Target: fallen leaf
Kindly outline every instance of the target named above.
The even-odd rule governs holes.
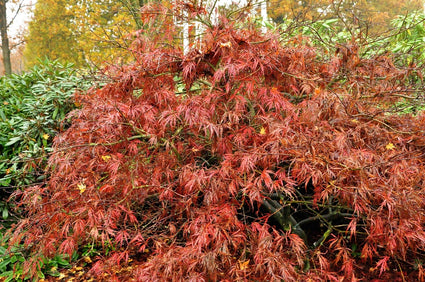
[[[389,143],[386,145],[386,149],[389,150],[391,150],[395,149],[395,145],[393,143]]]
[[[92,261],[90,257],[89,256],[85,256],[84,259],[85,262],[88,263],[92,263]]]
[[[86,189],[86,185],[82,183],[81,183],[77,185],[77,187],[80,191],[80,194],[84,193],[84,192]]]
[[[239,265],[241,270],[243,270],[247,269],[249,264],[250,260],[245,260],[247,261],[239,261]]]
[[[227,42],[225,43],[220,43],[220,47],[227,47],[231,48],[232,46],[231,42]]]

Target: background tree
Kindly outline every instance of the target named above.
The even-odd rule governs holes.
[[[28,7],[28,5],[25,5],[23,0],[0,0],[0,32],[1,40],[2,58],[4,70],[4,74],[8,75],[12,73],[11,54],[11,50],[14,46],[10,46],[8,30],[13,21],[16,17],[24,8]],[[8,14],[7,4],[10,4],[14,6],[14,9],[10,11],[12,11],[12,16],[10,21],[8,21],[7,12]]]
[[[38,0],[34,10],[34,18],[29,24],[29,34],[26,39],[27,43],[24,53],[25,62],[27,66],[33,66],[38,62],[38,58],[49,57],[47,58],[58,59],[80,65],[81,59],[81,55],[78,51],[77,40],[73,37],[71,24],[73,17],[72,12],[65,8],[68,1],[62,0]]]
[[[17,47],[13,48],[13,51],[11,51],[10,57],[12,69],[12,73],[22,73],[24,69],[23,60],[23,56],[24,44],[23,46],[22,44]],[[0,74],[5,74],[4,64],[0,64]],[[0,56],[0,61],[2,61],[2,56]]]
[[[6,74],[11,74],[11,64],[10,55],[9,42],[7,30],[8,23],[7,25],[6,4],[6,0],[0,0],[0,29],[2,41],[2,47],[3,61],[4,69]]]
[[[143,5],[143,1],[124,0],[118,1],[105,0],[89,1],[65,1],[41,0],[36,3],[33,21],[30,23],[27,47],[25,53],[26,65],[31,66],[35,64],[38,58],[46,57],[74,63],[76,66],[101,65],[105,62],[125,55],[119,51],[125,49],[130,31],[140,28],[140,5]]]
[[[361,22],[368,25],[370,29],[376,32],[380,32],[384,31],[390,27],[390,21],[398,15],[403,15],[413,11],[422,9],[422,0],[409,0],[405,1],[391,0],[382,1],[376,0],[361,0],[357,1],[349,0],[306,0],[302,1],[292,0],[270,0],[269,15],[275,22],[279,23],[283,22],[285,18],[296,18],[302,20],[314,21],[318,19],[329,18],[335,18],[337,17],[357,22]]]

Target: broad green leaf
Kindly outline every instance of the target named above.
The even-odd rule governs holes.
[[[2,109],[0,109],[0,116],[3,121],[7,121],[7,119]]]
[[[12,262],[8,259],[6,259],[0,262],[0,270],[4,270],[3,271],[7,268],[5,267],[11,263]]]
[[[6,143],[5,146],[10,146],[20,141],[21,139],[21,137],[19,136],[15,136],[17,137],[13,137],[8,140],[10,141]]]
[[[6,208],[4,208],[2,212],[2,215],[3,219],[7,219],[9,216],[8,209]]]

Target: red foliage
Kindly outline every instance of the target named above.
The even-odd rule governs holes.
[[[57,251],[70,254],[86,243],[96,242],[105,249],[115,247],[93,267],[95,274],[131,258],[138,261],[134,276],[143,281],[173,280],[216,281],[222,280],[297,281],[309,278],[315,280],[354,280],[363,276],[365,265],[374,265],[369,274],[378,277],[400,261],[403,268],[425,255],[424,146],[418,141],[424,138],[425,115],[397,115],[389,112],[390,106],[409,86],[405,83],[411,71],[396,68],[388,58],[363,59],[358,57],[354,46],[339,54],[331,62],[318,62],[314,49],[303,46],[293,48],[282,46],[274,34],[262,34],[253,27],[239,28],[224,19],[220,24],[206,30],[202,48],[183,55],[180,49],[169,45],[172,32],[158,23],[150,25],[154,38],[139,31],[133,49],[135,60],[133,64],[107,70],[113,81],[100,89],[95,89],[76,97],[83,107],[72,113],[72,126],[55,140],[55,151],[50,159],[51,177],[47,187],[33,187],[18,195],[29,216],[16,227],[14,241],[23,239],[34,250],[50,256]],[[180,77],[185,84],[184,94],[177,94]],[[423,270],[419,265],[417,277],[423,280]]]

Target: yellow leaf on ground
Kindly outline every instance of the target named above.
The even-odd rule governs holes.
[[[395,149],[395,145],[393,143],[389,143],[386,145],[386,149],[389,150],[391,150]]]
[[[85,262],[88,263],[92,263],[92,261],[90,257],[89,256],[85,256],[84,259]]]

